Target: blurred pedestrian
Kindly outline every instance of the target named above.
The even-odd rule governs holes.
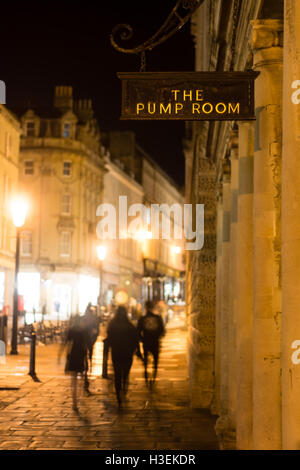
[[[3,311],[1,315],[0,313],[0,340],[2,340],[6,345],[7,343],[7,330],[8,320],[8,316],[6,312],[6,308],[3,308]]]
[[[86,329],[88,345],[88,366],[85,373],[85,388],[88,392],[89,387],[88,374],[88,370],[92,370],[92,361],[94,345],[98,338],[100,325],[100,321],[96,314],[96,310],[90,302],[86,309],[84,317],[83,315],[83,320],[84,328]]]
[[[71,384],[73,407],[73,411],[78,411],[77,400],[78,376],[84,377],[87,369],[88,338],[86,329],[84,324],[83,317],[77,315],[71,323],[66,335],[65,342],[63,343],[59,353],[59,360],[64,349],[67,348],[67,355],[66,359],[65,372],[71,375]]]
[[[138,346],[138,339],[137,330],[128,318],[127,309],[123,306],[119,306],[115,315],[109,324],[107,330],[107,344],[111,349],[111,353],[114,371],[114,377],[115,389],[119,406],[120,407],[127,392],[129,373],[132,365],[133,355]]]
[[[153,370],[152,377],[149,382],[149,385],[152,386],[156,380],[160,348],[160,341],[161,337],[165,335],[165,328],[164,323],[161,317],[153,312],[154,306],[153,302],[149,300],[145,305],[146,310],[146,314],[139,319],[137,327],[139,338],[143,345],[144,360],[145,374],[145,381],[148,386],[148,356],[150,352],[153,358]]]
[[[102,378],[108,379],[109,378],[108,373],[108,366],[109,352],[110,346],[106,337],[103,341],[103,350],[102,371]],[[115,314],[116,310],[116,304],[112,301],[106,312],[106,314],[103,314],[103,322],[110,319]]]
[[[107,379],[109,378],[108,373],[108,367],[109,351],[109,347],[108,338],[105,338],[103,341],[103,351],[102,370],[102,378]]]

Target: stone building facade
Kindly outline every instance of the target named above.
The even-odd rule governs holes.
[[[21,131],[20,124],[4,105],[0,104],[0,195],[1,205],[0,228],[0,311],[4,311],[9,314],[12,310],[12,301],[14,281],[15,256],[16,246],[16,237],[15,228],[12,222],[11,210],[10,205],[12,198],[17,195],[18,191],[19,144]]]
[[[98,238],[97,225],[101,219],[96,209],[103,203],[110,204],[118,210],[119,196],[127,196],[127,205],[143,203],[149,206],[152,202],[183,205],[183,195],[176,185],[148,155],[137,145],[133,134],[112,132],[110,139],[100,133],[90,100],[73,101],[72,87],[58,86],[55,90],[53,107],[49,109],[35,108],[18,111],[22,132],[19,168],[19,190],[28,198],[29,210],[21,235],[19,294],[23,296],[27,322],[41,317],[41,311],[50,319],[67,319],[71,314],[84,312],[88,301],[97,304],[99,295],[105,304],[110,304],[118,289],[126,290],[131,301],[142,303],[147,297],[159,300],[173,298],[175,294],[184,304],[183,253],[183,240],[178,240],[175,245],[169,240],[149,240],[146,233],[127,234],[125,239],[103,240]],[[107,255],[101,265],[97,256],[97,245],[105,245]],[[174,220],[171,212],[171,230],[173,230]]]
[[[189,331],[189,356],[192,404],[196,407],[207,408],[217,415],[216,430],[222,448],[251,449],[299,449],[300,428],[300,367],[299,363],[300,259],[299,232],[300,228],[299,165],[299,88],[300,82],[299,47],[300,6],[297,1],[205,0],[195,13],[192,22],[192,33],[195,39],[196,71],[254,70],[260,72],[255,85],[256,122],[199,122],[187,123],[185,145],[186,167],[186,202],[205,203],[205,241],[203,250],[187,253],[187,307]]]
[[[102,241],[107,249],[107,254],[103,269],[103,291],[106,297],[105,301],[109,305],[118,288],[127,292],[128,298],[140,303],[141,302],[142,288],[143,264],[142,260],[143,256],[143,241],[129,234],[124,238],[109,239]],[[103,203],[112,205],[116,209],[117,219],[117,233],[119,232],[118,228],[119,212],[119,197],[127,196],[127,205],[143,203],[144,197],[144,192],[143,188],[135,179],[133,174],[126,170],[125,166],[119,161],[113,161],[108,151],[104,159],[107,172],[104,177]]]
[[[164,213],[170,224],[170,237],[164,240],[161,235],[157,239],[151,236],[151,205],[156,204],[160,205],[165,204],[170,208],[174,203],[183,208],[184,199],[183,192],[175,183],[136,141],[134,132],[114,131],[106,134],[103,140],[109,151],[113,162],[119,165],[129,173],[141,186],[143,190],[143,202],[149,212],[144,236],[139,241],[143,265],[142,278],[142,297],[143,301],[148,299],[162,301],[171,305],[184,305],[185,266],[184,253],[184,239],[174,239],[174,227],[178,222],[172,211]]]
[[[20,189],[27,194],[29,205],[29,212],[22,231],[21,246],[21,269],[19,287],[20,292],[24,297],[24,307],[26,311],[40,311],[44,308],[47,314],[62,319],[68,318],[71,313],[83,312],[88,302],[96,303],[99,292],[99,264],[96,251],[97,240],[96,233],[96,209],[102,200],[105,169],[100,140],[100,131],[94,117],[91,100],[73,101],[72,88],[59,86],[55,88],[54,104],[51,109],[29,109],[19,114],[23,131],[20,156]]]

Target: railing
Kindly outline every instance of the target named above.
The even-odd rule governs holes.
[[[58,324],[55,322],[47,321],[42,322],[38,322],[34,323],[34,326],[36,334],[36,341],[45,344],[49,344],[53,343],[62,342],[65,336],[66,331],[68,327],[69,323],[68,321],[62,321]],[[31,325],[25,325],[18,330],[18,344],[26,344],[30,342],[31,334]]]

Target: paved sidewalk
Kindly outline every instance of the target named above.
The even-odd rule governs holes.
[[[64,360],[59,366],[57,362],[58,345],[37,346],[37,354],[36,372],[41,383],[34,382],[28,375],[29,361],[29,346],[20,346],[18,356],[7,356],[6,365],[0,365],[0,388],[20,386],[19,390],[0,390],[0,449],[18,450],[88,450],[104,449],[121,450],[159,449],[174,450],[211,450],[218,449],[217,440],[213,429],[214,420],[207,411],[189,409],[187,369],[185,348],[186,332],[183,328],[169,328],[163,342],[157,384],[152,392],[145,387],[143,376],[143,366],[139,359],[135,358],[131,373],[128,399],[122,411],[118,411],[112,380],[106,380],[101,378],[102,362],[102,342],[100,337],[96,345],[93,370],[91,380],[91,396],[82,395],[79,402],[79,415],[72,410],[70,387],[70,378],[64,374]],[[111,365],[108,372],[112,378]]]

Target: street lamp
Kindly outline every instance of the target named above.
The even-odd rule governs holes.
[[[99,302],[99,306],[101,309],[102,297],[102,277],[103,272],[102,274],[103,265],[102,267],[103,262],[106,257],[107,251],[107,247],[102,245],[98,245],[97,248],[97,253],[100,264],[100,269],[99,273],[100,275],[99,282],[100,280],[99,291],[99,299],[98,304]]]
[[[11,203],[11,211],[13,222],[16,228],[16,244],[15,267],[14,294],[13,299],[13,322],[12,329],[11,350],[11,354],[15,355],[18,354],[17,345],[18,323],[18,278],[19,268],[20,246],[20,240],[21,228],[24,224],[28,208],[28,206],[25,200],[20,198],[15,198]]]

